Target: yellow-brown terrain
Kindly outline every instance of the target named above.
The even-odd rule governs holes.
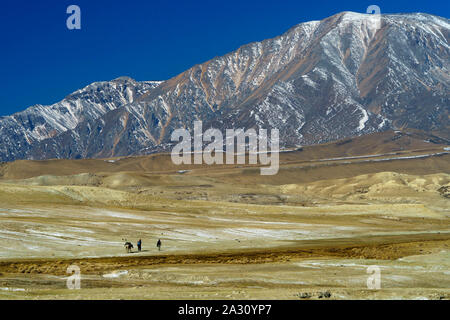
[[[435,137],[410,131],[386,132],[280,153],[280,170],[276,176],[261,176],[258,166],[227,165],[219,166],[174,166],[167,154],[109,159],[83,160],[18,161],[0,164],[0,299],[318,299],[328,290],[332,299],[448,299],[450,295],[450,150],[448,145]],[[82,277],[80,290],[69,290],[66,286],[69,265],[79,265]],[[368,266],[378,266],[381,272],[381,288],[373,291],[367,287]],[[134,253],[126,253],[123,238],[135,244]],[[136,252],[136,240],[143,240],[143,252]],[[162,240],[162,250],[158,251],[155,245],[158,239]]]

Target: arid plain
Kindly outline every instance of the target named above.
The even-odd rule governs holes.
[[[0,164],[0,299],[450,299],[450,148],[444,139],[409,130],[381,133],[280,153],[280,172],[275,176],[261,176],[258,166],[174,166],[168,155],[89,160],[18,161]],[[69,290],[66,285],[69,265],[78,265],[81,272],[81,290]],[[370,289],[367,285],[370,265],[380,269],[381,289]],[[135,244],[134,252],[126,253],[123,238]],[[144,251],[136,252],[136,242],[141,237]],[[160,238],[163,250],[158,251],[155,244]]]

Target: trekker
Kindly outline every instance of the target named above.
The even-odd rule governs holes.
[[[162,240],[158,239],[157,245],[159,252],[161,249],[161,241]]]
[[[140,238],[137,242],[138,251],[141,252],[142,241]]]

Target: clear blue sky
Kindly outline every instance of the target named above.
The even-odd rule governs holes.
[[[140,80],[165,80],[197,64],[227,53],[247,43],[277,36],[298,23],[313,20],[319,20],[342,11],[364,12],[369,5],[377,4],[383,13],[424,12],[450,18],[450,1],[421,0],[396,1],[374,0],[364,1],[276,0],[191,0],[187,1],[147,0],[69,0],[46,1],[42,0],[1,0],[0,5],[0,116],[20,111],[34,104],[51,104],[62,99],[68,94],[95,81],[109,80],[125,75]],[[71,31],[66,28],[66,8],[72,4],[80,5],[82,16],[82,30]]]

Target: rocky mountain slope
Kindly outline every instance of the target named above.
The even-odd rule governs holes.
[[[33,146],[44,140],[53,138],[64,132],[74,129],[81,123],[96,119],[117,108],[132,102],[159,84],[159,82],[137,82],[129,78],[124,77],[108,82],[96,82],[71,94],[60,102],[49,106],[36,105],[10,116],[0,118],[0,160],[7,161],[26,158]]]
[[[193,130],[193,120],[203,120],[205,129],[211,126],[224,130],[228,128],[278,128],[280,132],[280,147],[315,144],[374,132],[407,127],[445,135],[449,133],[450,79],[450,24],[448,19],[425,14],[382,15],[380,26],[372,15],[344,12],[323,20],[298,24],[279,37],[246,45],[226,55],[195,66],[181,74],[158,85],[127,80],[125,86],[113,81],[104,88],[94,83],[95,89],[74,93],[80,98],[62,102],[71,106],[34,107],[21,114],[1,119],[0,125],[2,136],[0,141],[1,159],[93,158],[141,154],[170,149],[170,132],[182,126]],[[42,109],[56,110],[46,112]]]

